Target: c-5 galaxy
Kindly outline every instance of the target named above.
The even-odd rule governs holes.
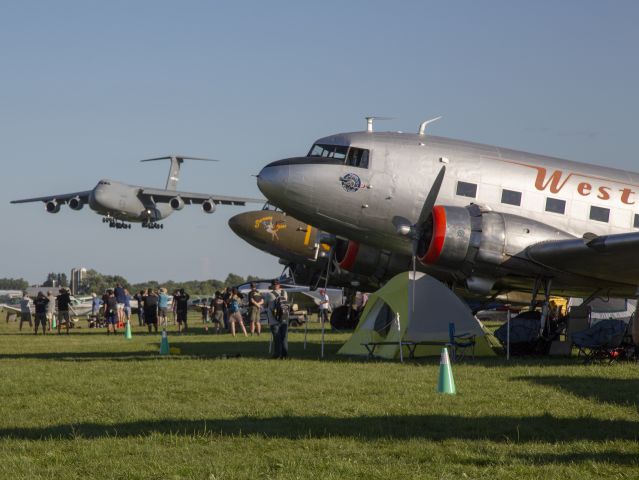
[[[170,159],[170,168],[166,184],[164,189],[131,185],[108,179],[101,179],[92,190],[10,201],[11,203],[44,202],[48,213],[58,213],[62,205],[66,204],[73,210],[81,210],[85,204],[98,214],[103,216],[103,223],[108,223],[111,228],[131,229],[130,222],[141,223],[143,228],[155,229],[163,228],[163,224],[157,223],[175,211],[181,210],[186,204],[199,204],[204,212],[209,214],[214,213],[218,204],[243,206],[247,203],[263,203],[264,199],[259,199],[177,191],[180,167],[184,160],[193,160],[216,161],[210,159],[180,155],[167,156],[142,160],[142,162]]]
[[[639,283],[639,207],[637,196],[639,175],[635,173],[425,134],[426,122],[422,123],[417,133],[374,132],[371,119],[366,131],[336,134],[317,140],[306,155],[272,162],[262,169],[258,177],[258,186],[271,203],[296,218],[348,240],[348,248],[335,251],[336,259],[345,266],[358,264],[381,269],[401,258],[419,262],[428,273],[469,293],[489,297],[512,291],[532,292],[533,300],[541,290],[547,301],[551,293],[583,297],[600,294],[626,298],[636,296]]]

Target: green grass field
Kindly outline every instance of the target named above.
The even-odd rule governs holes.
[[[181,349],[182,354],[159,358],[159,336],[143,334],[136,326],[133,340],[106,336],[102,330],[77,329],[68,336],[39,336],[19,331],[16,323],[6,324],[0,313],[0,406],[0,478],[59,479],[114,478],[195,479],[278,478],[286,479],[505,478],[639,478],[639,365],[633,364],[584,366],[576,359],[519,359],[506,364],[504,359],[466,361],[453,366],[458,395],[445,397],[436,393],[438,358],[424,359],[414,363],[372,362],[343,359],[334,354],[349,335],[328,333],[327,359],[319,361],[319,331],[314,327],[306,352],[301,331],[290,334],[292,360],[268,360],[268,335],[246,339],[204,333],[194,316],[192,333],[180,336],[170,331],[170,345]]]

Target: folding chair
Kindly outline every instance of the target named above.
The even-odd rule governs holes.
[[[455,361],[459,358],[461,359],[465,357],[466,350],[471,348],[472,356],[473,360],[476,341],[476,335],[468,333],[458,334],[455,333],[455,324],[451,322],[449,325],[449,342],[452,347],[452,360]]]

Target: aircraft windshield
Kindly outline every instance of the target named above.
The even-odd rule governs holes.
[[[314,157],[320,157],[341,159],[345,159],[348,150],[348,146],[314,144],[311,150],[307,156]]]
[[[369,150],[360,148],[336,145],[314,144],[308,155],[310,157],[318,157],[330,159],[341,160],[347,165],[363,168],[368,168],[369,164]]]

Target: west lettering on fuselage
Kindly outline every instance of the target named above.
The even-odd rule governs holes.
[[[482,274],[500,288],[522,287],[530,289],[530,279],[538,275],[562,276],[540,267],[525,251],[529,246],[546,241],[558,241],[635,232],[639,226],[639,208],[635,205],[639,174],[469,142],[427,135],[385,132],[353,132],[334,135],[317,140],[306,157],[291,158],[273,162],[262,169],[258,177],[258,186],[270,202],[293,216],[324,230],[379,249],[411,255],[410,237],[398,235],[397,219],[404,219],[410,224],[416,223],[436,175],[445,167],[445,176],[437,197],[441,215],[431,217],[425,231],[431,234],[422,249],[433,248],[434,220],[442,221],[448,235],[439,248],[452,248],[455,228],[479,253],[467,267],[471,270],[461,274],[459,269],[446,266],[455,279]],[[564,282],[574,282],[585,291],[600,283],[564,271]],[[482,251],[492,254],[492,272],[481,271]],[[468,214],[454,213],[461,208],[467,208],[471,203],[477,207]],[[476,229],[464,215],[480,219]],[[486,230],[490,227],[495,237],[489,237]],[[527,277],[525,282],[510,277]],[[621,289],[627,293],[632,287],[628,286]],[[436,271],[443,265],[432,265]]]

